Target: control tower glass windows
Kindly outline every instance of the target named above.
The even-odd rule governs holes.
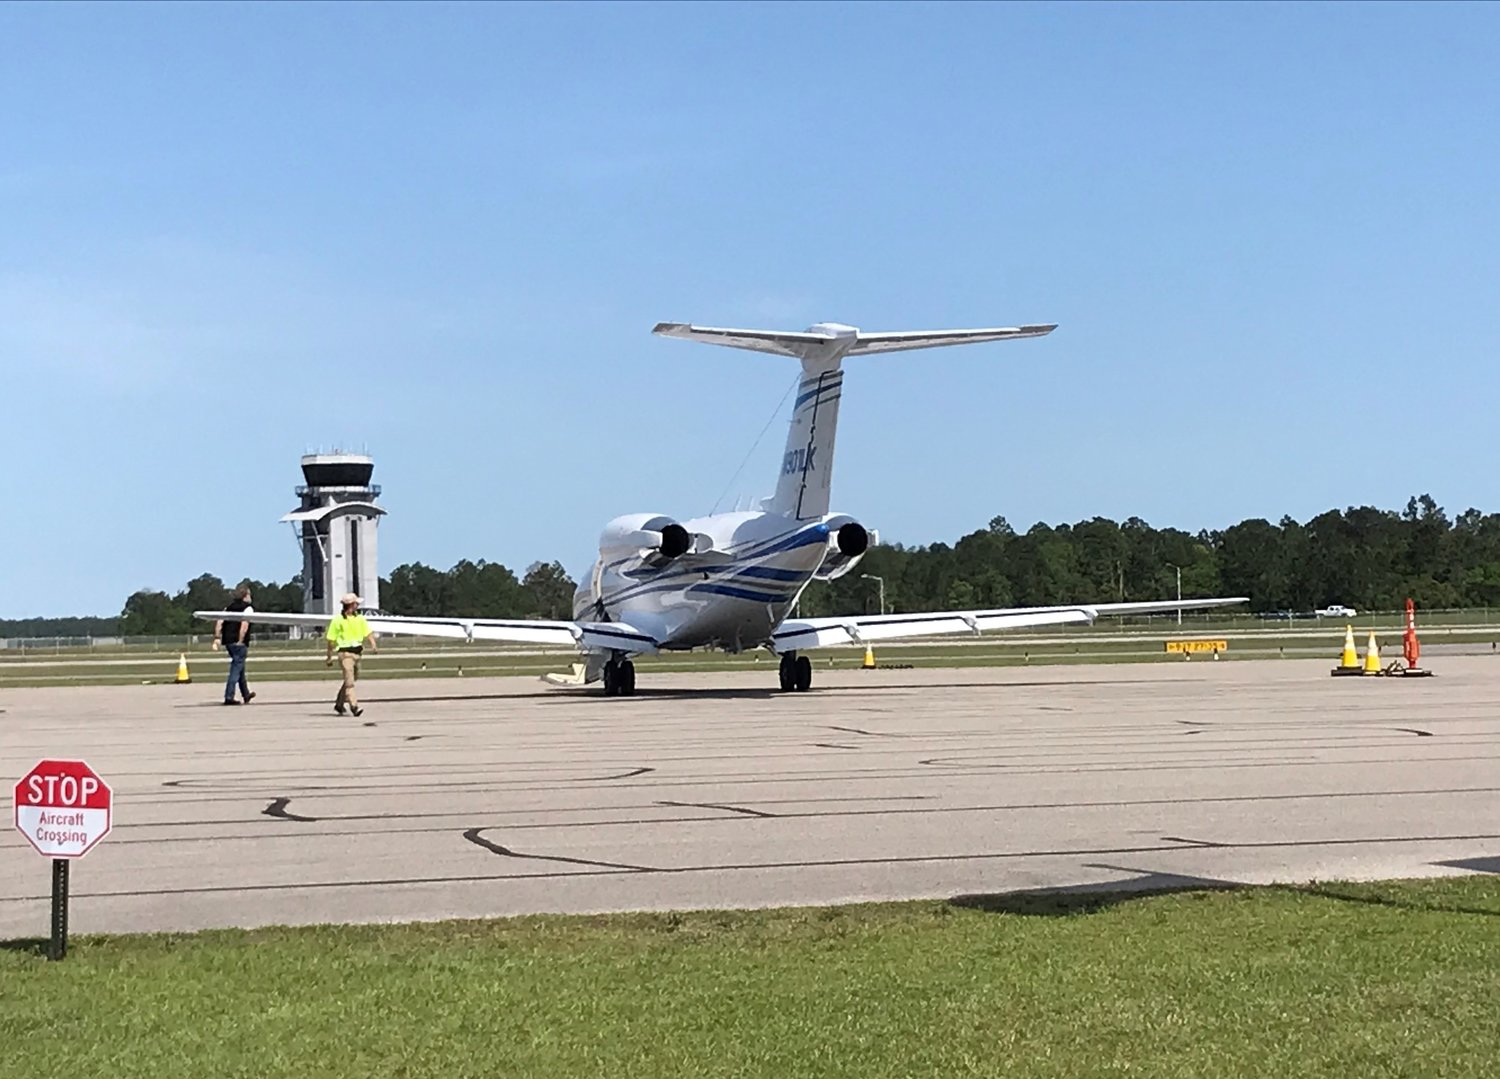
[[[303,463],[302,468],[305,483],[312,487],[365,487],[369,486],[374,466],[372,462],[356,461],[331,461],[333,462]]]

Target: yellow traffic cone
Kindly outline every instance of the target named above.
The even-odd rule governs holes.
[[[877,665],[873,651],[873,647],[867,643],[862,668],[865,669],[875,669]]]
[[[1363,669],[1363,675],[1378,675],[1383,673],[1377,640],[1373,629],[1369,635]]]
[[[179,662],[175,679],[176,684],[186,684],[191,682],[191,678],[189,672],[185,656],[185,653],[180,653]]]
[[[1353,635],[1352,625],[1346,625],[1346,636],[1339,665],[1330,672],[1335,675],[1356,675],[1362,673]]]

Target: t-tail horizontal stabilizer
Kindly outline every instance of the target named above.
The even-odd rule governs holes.
[[[676,323],[659,323],[653,330],[658,335],[790,357],[801,360],[802,378],[798,385],[775,493],[763,506],[767,511],[798,520],[818,519],[829,512],[832,460],[843,381],[842,360],[847,356],[869,353],[900,351],[1044,336],[1056,328],[1051,324],[998,328],[867,333],[851,326],[823,322],[801,332],[707,327]]]
[[[688,324],[662,322],[652,330],[657,335],[805,359],[822,359],[869,353],[898,351],[1043,336],[1056,328],[1055,324],[1026,325],[1017,327],[926,331],[866,332],[853,327],[830,323],[819,324],[801,332],[707,327]]]

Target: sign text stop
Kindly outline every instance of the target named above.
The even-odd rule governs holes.
[[[16,784],[14,798],[16,827],[39,853],[55,859],[78,858],[88,852],[111,828],[112,793],[110,787],[83,760],[42,760]]]

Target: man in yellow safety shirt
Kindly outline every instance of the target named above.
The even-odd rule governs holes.
[[[353,716],[361,716],[363,710],[358,706],[355,692],[359,663],[365,644],[369,644],[372,653],[377,653],[378,649],[366,619],[358,613],[360,599],[355,593],[347,593],[341,599],[341,613],[330,621],[326,635],[326,665],[331,667],[336,651],[342,671],[342,684],[334,706],[335,714],[344,715],[346,703]]]

